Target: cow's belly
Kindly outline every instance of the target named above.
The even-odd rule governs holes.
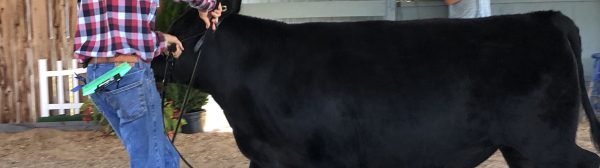
[[[257,138],[257,133],[243,137],[236,136],[241,149],[247,154],[250,159],[266,167],[375,167],[379,168],[392,167],[442,167],[446,165],[469,165],[479,163],[479,158],[489,156],[492,141],[488,135],[490,127],[486,121],[487,116],[474,115],[481,111],[470,111],[462,106],[458,99],[443,103],[427,103],[423,102],[397,103],[386,106],[394,108],[373,108],[369,110],[359,110],[341,109],[330,105],[334,102],[323,102],[321,112],[306,113],[288,118],[281,116],[275,117],[281,119],[277,122],[269,123],[259,128],[276,128],[286,132],[277,134],[275,130],[271,132],[270,137],[266,139]],[[302,111],[314,111],[317,109],[298,109]],[[415,111],[400,111],[400,109],[411,109]],[[374,102],[386,102],[381,99]],[[335,109],[343,110],[336,112]],[[440,108],[434,106],[445,106]]]
[[[355,134],[350,130],[344,130],[340,128],[339,132],[324,131],[327,129],[314,129],[306,133],[304,137],[297,137],[278,142],[272,142],[255,139],[247,144],[240,143],[240,148],[251,152],[249,158],[265,167],[366,167],[389,168],[406,167],[417,168],[444,167],[448,165],[456,166],[463,165],[471,167],[479,163],[482,158],[488,158],[495,149],[489,137],[481,130],[469,130],[452,128],[448,123],[444,124],[438,123],[425,125],[419,127],[395,128],[380,128],[379,132],[372,128],[363,128],[360,134]]]

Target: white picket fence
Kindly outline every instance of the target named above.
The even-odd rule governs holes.
[[[50,110],[58,110],[58,114],[65,114],[65,110],[70,110],[70,115],[74,114],[79,113],[79,109],[83,103],[79,102],[80,92],[71,92],[67,88],[69,103],[65,103],[65,76],[68,76],[66,84],[67,87],[70,88],[78,85],[78,80],[74,79],[74,74],[82,74],[87,71],[83,68],[78,68],[76,60],[71,60],[71,69],[63,69],[63,65],[62,61],[56,61],[56,70],[50,71],[48,70],[47,61],[46,59],[41,59],[38,61],[39,75],[39,89],[40,93],[39,96],[41,113],[40,117],[46,117],[50,116]],[[49,82],[49,78],[55,79],[50,81],[55,82],[54,84],[56,91],[57,95],[57,99],[56,103],[49,103],[50,97]]]

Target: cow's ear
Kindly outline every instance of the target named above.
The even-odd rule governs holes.
[[[225,11],[223,15],[236,14],[238,14],[241,8],[241,0],[220,0],[218,1],[222,3],[222,5],[225,5],[227,9],[227,11]]]

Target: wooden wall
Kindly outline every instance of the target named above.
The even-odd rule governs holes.
[[[37,60],[42,59],[48,59],[49,69],[53,69],[56,65],[56,60],[71,60],[72,56],[72,38],[74,35],[74,27],[76,23],[76,4],[77,0],[0,0],[0,123],[13,123],[34,122],[39,114],[37,74]],[[70,67],[70,61],[64,61],[64,67]],[[49,95],[56,96],[52,91]]]

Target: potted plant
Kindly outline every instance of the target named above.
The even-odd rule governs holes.
[[[187,103],[185,108],[186,112],[183,114],[183,118],[187,121],[187,125],[182,126],[182,133],[186,133],[190,134],[193,133],[202,132],[202,115],[206,111],[201,107],[207,104],[208,100],[208,94],[193,88],[191,88]],[[165,94],[167,101],[171,101],[172,106],[174,115],[177,116],[181,113],[181,109],[183,102],[184,97],[187,89],[187,85],[175,84],[168,84],[167,89]]]
[[[164,112],[163,116],[165,131],[170,140],[171,139],[172,139],[176,129],[179,115],[176,111],[176,110],[173,106],[173,101],[166,101],[164,105]],[[178,132],[182,132],[182,127],[188,124],[186,119],[182,119],[182,120],[179,126]]]

